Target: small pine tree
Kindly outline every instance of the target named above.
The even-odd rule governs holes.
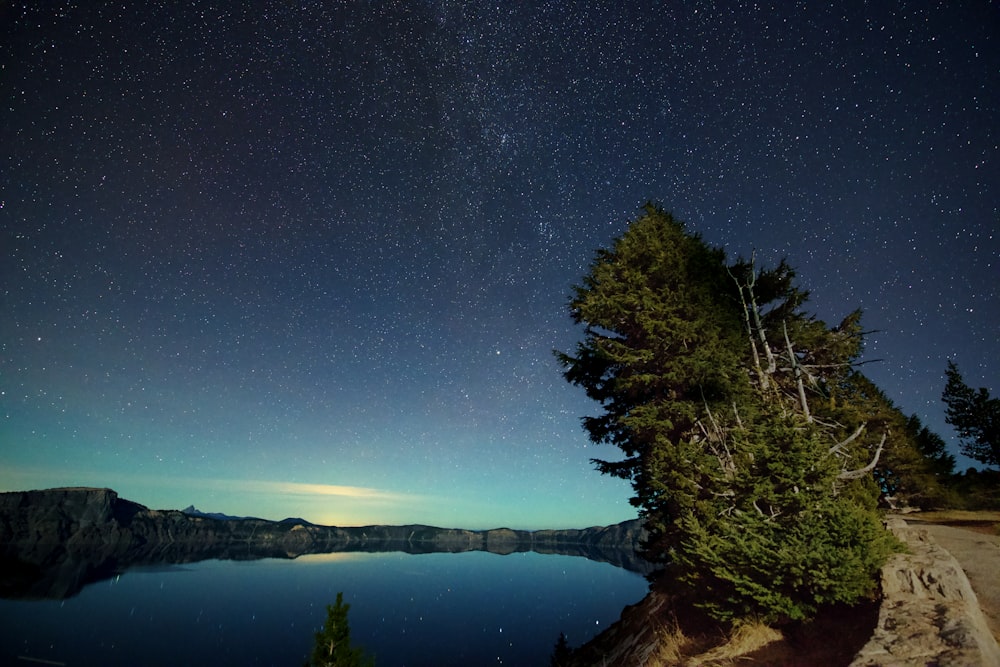
[[[942,437],[922,424],[918,416],[914,415],[908,420],[907,429],[918,451],[926,458],[931,474],[943,479],[949,478],[955,471],[956,458],[948,452],[946,443]]]
[[[307,667],[371,667],[374,663],[373,659],[365,657],[362,649],[352,647],[350,637],[350,630],[347,617],[350,605],[343,602],[343,593],[338,591],[335,605],[327,605],[327,618],[322,631],[315,633],[315,644],[310,661],[306,663]]]
[[[554,648],[554,651],[550,658],[550,667],[568,667],[572,658],[572,650],[569,646],[568,641],[564,633],[561,632]]]

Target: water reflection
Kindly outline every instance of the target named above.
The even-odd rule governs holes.
[[[643,576],[609,565],[582,558],[523,552],[503,556],[481,551],[416,555],[401,553],[345,553],[305,555],[293,560],[222,561],[208,560],[179,566],[130,569],[85,588],[69,600],[0,601],[0,623],[5,629],[4,664],[26,664],[18,656],[77,665],[166,665],[189,664],[301,665],[325,616],[325,608],[341,590],[351,607],[350,618],[353,640],[376,658],[378,665],[544,665],[560,632],[565,632],[572,645],[581,644],[616,620],[622,608],[639,600],[647,589]]]
[[[87,585],[114,577],[132,568],[189,563],[212,559],[217,560],[248,561],[271,558],[339,560],[370,553],[399,552],[410,554],[458,553],[478,551],[507,555],[532,551],[544,554],[576,556],[599,562],[608,563],[643,575],[652,571],[652,566],[640,558],[632,548],[618,548],[592,544],[532,545],[513,543],[502,544],[491,548],[435,549],[432,544],[384,540],[379,542],[354,543],[331,553],[288,552],[269,544],[232,543],[214,544],[167,543],[123,551],[116,544],[96,543],[69,549],[59,542],[31,544],[31,553],[15,549],[0,557],[0,597],[27,599],[55,598],[62,599],[76,595]]]

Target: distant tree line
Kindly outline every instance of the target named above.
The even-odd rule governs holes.
[[[956,431],[960,439],[961,453],[987,467],[982,470],[971,468],[959,475],[952,474],[947,479],[950,506],[965,509],[1000,509],[1000,459],[1000,398],[992,397],[985,387],[974,390],[965,383],[955,363],[949,360],[946,371],[946,383],[942,398],[946,406],[946,420]],[[946,472],[953,473],[954,461],[952,457],[952,468]]]

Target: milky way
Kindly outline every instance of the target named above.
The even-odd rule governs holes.
[[[940,401],[946,359],[955,359],[970,385],[997,388],[999,243],[1000,11],[994,3],[851,3],[848,9],[786,3],[719,9],[706,2],[593,7],[586,3],[444,3],[135,3],[126,8],[70,2],[12,2],[0,7],[3,49],[1,146],[0,487],[10,489],[79,484],[109,486],[144,504],[348,524],[418,522],[469,527],[562,527],[608,523],[632,517],[627,483],[600,477],[588,461],[614,452],[588,444],[578,419],[599,409],[562,379],[551,350],[569,350],[579,337],[565,306],[573,285],[648,199],[659,202],[712,244],[771,263],[786,256],[812,294],[812,310],[831,324],[860,307],[870,330],[866,371],[907,414],[917,414],[956,447]]]

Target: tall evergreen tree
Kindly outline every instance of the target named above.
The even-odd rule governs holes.
[[[625,455],[624,460],[593,460],[603,473],[631,480],[635,495],[631,502],[642,510],[655,539],[670,533],[675,518],[690,507],[698,495],[698,480],[694,470],[709,464],[699,446],[684,439],[696,426],[706,406],[722,411],[735,395],[746,391],[741,364],[742,330],[735,287],[727,272],[722,251],[708,247],[697,235],[687,234],[682,223],[650,204],[645,215],[630,226],[628,233],[615,241],[611,250],[600,250],[570,305],[574,322],[587,325],[585,339],[577,345],[575,356],[557,352],[568,381],[584,388],[588,396],[604,405],[603,415],[584,418],[583,424],[593,442],[616,445]]]
[[[592,441],[616,445],[626,455],[620,460],[596,462],[601,471],[631,480],[637,505],[651,532],[649,555],[673,561],[683,579],[703,594],[703,606],[720,619],[754,613],[770,619],[806,618],[825,602],[852,600],[873,590],[874,575],[892,545],[873,509],[878,490],[871,475],[888,436],[867,430],[865,417],[838,396],[850,395],[852,364],[861,353],[860,312],[851,315],[833,329],[800,309],[808,295],[794,287],[794,272],[785,262],[770,271],[758,271],[752,261],[726,265],[725,256],[657,206],[650,205],[609,250],[601,250],[570,303],[572,318],[586,329],[574,355],[558,353],[567,380],[584,388],[603,408],[603,414],[583,420]]]
[[[1000,398],[992,398],[986,388],[974,390],[965,383],[955,363],[949,360],[946,372],[947,382],[942,398],[947,406],[946,421],[955,428],[962,440],[961,445],[963,454],[988,466],[1000,466]]]
[[[907,425],[907,433],[911,437],[916,448],[924,458],[927,463],[929,472],[938,479],[946,479],[955,473],[956,458],[947,451],[947,444],[941,436],[929,430],[915,414],[909,418]]]

